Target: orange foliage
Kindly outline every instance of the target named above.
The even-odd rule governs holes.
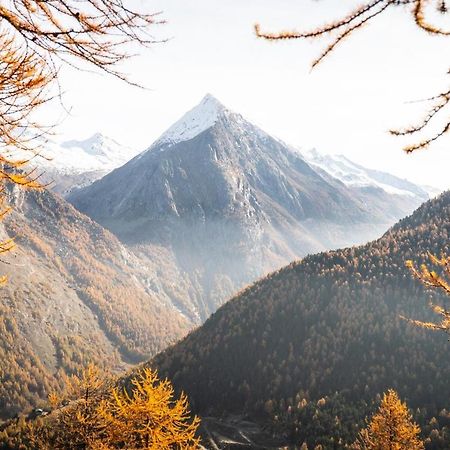
[[[448,279],[434,271],[430,271],[426,265],[422,264],[418,270],[410,259],[406,264],[411,271],[415,278],[421,281],[427,288],[440,290],[450,297],[450,257],[444,257],[438,258],[430,253],[429,256],[432,262],[432,263],[441,268]],[[430,307],[435,313],[441,316],[441,320],[439,323],[429,322],[425,322],[417,320],[406,319],[414,324],[424,328],[443,331],[450,335],[450,312],[447,308],[447,306],[441,306],[430,301]]]
[[[27,171],[26,164],[39,154],[38,138],[50,131],[36,122],[33,117],[37,109],[52,98],[49,92],[54,82],[58,82],[59,65],[64,62],[74,66],[79,63],[87,63],[124,80],[127,78],[117,70],[117,64],[131,56],[126,44],[137,43],[144,46],[154,42],[148,32],[149,27],[157,22],[154,14],[145,14],[128,8],[121,2],[101,0],[77,0],[44,2],[40,0],[18,0],[11,2],[3,2],[0,6],[0,46],[2,50],[0,60],[0,188],[6,181],[29,189],[42,187],[33,171]],[[9,251],[13,246],[13,241],[0,243],[0,252]],[[0,214],[0,220],[8,210],[4,209]],[[22,150],[19,158],[16,150]],[[4,276],[0,282],[7,281]]]
[[[405,403],[402,403],[397,394],[394,390],[389,390],[384,395],[378,411],[372,418],[366,429],[361,431],[357,448],[367,450],[422,450],[425,448],[423,443],[419,437],[420,429],[418,425],[412,421],[412,418]]]
[[[105,377],[97,367],[90,365],[78,376],[73,376],[68,380],[67,391],[62,397],[52,393],[49,400],[53,411],[40,419],[26,423],[20,422],[10,426],[4,434],[0,434],[0,444],[12,449],[17,448],[39,450],[49,449],[58,450],[72,450],[81,448],[89,450],[135,449],[149,449],[168,450],[177,449],[190,450],[198,449],[200,440],[196,435],[200,420],[196,417],[191,418],[187,398],[183,393],[177,400],[172,386],[168,380],[159,380],[156,373],[148,369],[144,369],[131,379],[131,385],[128,389],[111,388],[111,379]]]

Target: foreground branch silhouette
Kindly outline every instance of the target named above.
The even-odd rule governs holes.
[[[148,14],[129,9],[122,0],[55,0],[51,2],[45,2],[38,0],[12,0],[0,5],[0,42],[2,50],[0,64],[0,145],[15,148],[27,148],[30,141],[34,137],[29,128],[35,128],[37,124],[30,119],[33,112],[49,99],[49,89],[53,83],[58,83],[59,67],[64,64],[84,69],[90,65],[127,82],[133,84],[119,69],[119,64],[134,55],[130,45],[148,46],[156,42],[150,34],[150,28],[154,25],[163,22],[157,20],[157,14]]]
[[[437,290],[450,297],[450,257],[443,256],[439,258],[429,253],[429,257],[432,263],[443,271],[443,275],[438,274],[436,271],[431,270],[424,264],[421,265],[419,269],[417,269],[412,261],[407,261],[406,265],[410,270],[415,278],[422,282],[425,287],[431,290]],[[430,306],[433,311],[440,316],[441,319],[439,323],[431,322],[425,322],[406,318],[402,316],[402,318],[418,326],[428,329],[442,331],[450,335],[450,311],[447,307],[447,305],[439,305],[430,301]]]
[[[430,3],[434,5],[439,13],[450,17],[450,13],[445,0],[436,0],[432,1],[422,0],[373,0],[364,4],[342,17],[320,27],[306,31],[264,32],[259,24],[254,25],[257,37],[272,41],[299,39],[316,39],[323,36],[331,36],[331,42],[326,48],[312,63],[312,69],[319,64],[345,39],[374,20],[379,16],[396,7],[405,6],[405,17],[409,17],[416,25],[420,29],[432,35],[450,37],[450,29],[445,29],[434,23],[430,13]],[[426,148],[450,131],[450,91],[446,90],[424,101],[430,103],[429,110],[417,124],[400,130],[390,130],[391,134],[398,136],[406,136],[410,135],[419,140],[415,143],[403,148],[407,153]],[[419,138],[421,131],[430,129],[430,123],[438,120],[437,131],[433,131],[428,137]]]

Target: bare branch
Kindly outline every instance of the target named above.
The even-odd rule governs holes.
[[[432,23],[426,16],[427,8],[431,2],[427,0],[373,0],[360,6],[341,18],[308,31],[300,31],[262,32],[259,24],[254,25],[257,37],[271,41],[297,39],[315,39],[322,36],[331,36],[331,42],[322,54],[312,62],[312,69],[320,64],[343,40],[351,35],[357,30],[371,22],[378,16],[395,7],[401,6],[405,7],[410,6],[409,11],[412,19],[419,28],[433,35],[450,37],[450,31]],[[402,130],[391,130],[391,134],[398,136],[414,135],[427,128],[429,122],[438,115],[443,115],[445,110],[447,119],[444,119],[442,128],[430,137],[422,140],[415,144],[406,146],[404,150],[408,153],[427,147],[447,133],[450,128],[450,120],[449,105],[450,101],[449,90],[435,96],[431,100],[437,101],[418,125],[408,127]],[[449,13],[445,0],[434,0],[438,11],[445,16]]]

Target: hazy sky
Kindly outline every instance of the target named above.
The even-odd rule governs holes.
[[[62,75],[66,107],[70,108],[70,114],[59,127],[63,138],[83,138],[99,131],[121,142],[143,150],[187,110],[199,102],[206,92],[210,92],[225,104],[269,132],[292,144],[306,149],[314,147],[324,153],[341,153],[367,166],[383,169],[419,182],[450,189],[450,140],[448,136],[430,149],[407,157],[401,150],[401,142],[387,134],[390,127],[412,124],[423,114],[426,104],[410,102],[428,97],[448,86],[450,39],[438,39],[416,29],[402,9],[395,10],[357,33],[343,44],[320,66],[311,73],[309,64],[326,44],[326,39],[315,43],[295,41],[270,43],[256,39],[253,32],[253,24],[259,21],[264,29],[274,30],[290,28],[308,29],[359,4],[353,0],[142,0],[137,3],[153,10],[161,10],[168,24],[155,29],[156,37],[170,37],[170,41],[143,52],[124,67],[132,79],[144,84],[149,90],[137,89],[105,76],[65,69]],[[60,111],[55,103],[54,111]]]

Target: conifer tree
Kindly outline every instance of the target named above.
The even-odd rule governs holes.
[[[406,403],[401,402],[396,392],[392,389],[387,391],[384,395],[377,413],[372,418],[369,423],[367,428],[361,431],[357,443],[355,447],[361,450],[423,450],[425,447],[419,436],[420,432],[419,426],[413,422],[411,415],[408,410]]]
[[[441,275],[435,271],[430,269],[423,263],[418,270],[415,266],[413,262],[409,260],[406,264],[411,271],[414,277],[421,281],[424,286],[429,289],[441,291],[446,295],[450,297],[450,257],[444,256],[439,258],[429,253],[429,258],[433,264],[443,271],[443,275]],[[401,316],[401,317],[418,326],[429,329],[443,331],[450,335],[450,311],[447,304],[442,305],[436,304],[430,301],[430,306],[433,311],[440,316],[440,323],[430,322],[426,322],[418,320],[414,320]]]
[[[16,0],[0,2],[0,221],[10,209],[2,205],[5,186],[11,184],[34,189],[43,187],[35,170],[27,168],[27,164],[35,157],[43,157],[42,141],[45,136],[52,130],[53,126],[44,126],[36,120],[36,113],[40,107],[56,97],[61,97],[60,67],[64,65],[84,69],[90,66],[131,83],[118,67],[120,63],[132,56],[131,45],[148,46],[156,42],[150,34],[151,27],[159,22],[156,14],[144,13],[121,1],[99,0]],[[0,242],[0,254],[9,251],[15,246],[13,239]],[[1,277],[0,284],[6,282],[6,277]]]
[[[0,434],[0,448],[27,450],[102,450],[125,449],[191,450],[198,449],[200,440],[196,434],[200,421],[196,416],[191,418],[187,398],[183,393],[179,398],[175,397],[173,388],[169,380],[159,380],[156,372],[145,368],[132,378],[128,388],[112,388],[110,379],[94,366],[90,366],[79,375],[69,378],[66,392],[61,396],[52,395],[50,401],[53,411],[35,421],[20,422],[8,428],[8,433]]]
[[[178,449],[198,449],[199,439],[195,436],[200,420],[196,417],[191,419],[186,395],[182,393],[179,399],[174,400],[174,389],[168,380],[159,380],[156,373],[146,367],[135,377],[131,381],[132,386],[130,394],[127,389],[115,388],[107,399],[101,402],[98,410],[105,432],[104,442],[112,448],[119,448],[123,445],[127,448],[159,449],[163,450]]]

